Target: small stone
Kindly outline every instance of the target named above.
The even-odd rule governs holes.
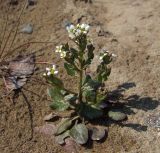
[[[122,112],[121,111],[117,109],[112,109],[114,110],[110,110],[108,113],[109,118],[110,118],[115,121],[121,121],[127,118],[127,115]]]
[[[28,34],[32,34],[33,30],[33,26],[30,24],[25,25],[23,28],[22,28],[20,32]]]
[[[97,141],[101,140],[105,137],[106,133],[106,130],[104,128],[100,127],[92,127],[91,129],[90,127],[91,135],[91,139],[95,141]]]

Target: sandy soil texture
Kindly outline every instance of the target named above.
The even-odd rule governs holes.
[[[37,61],[53,61],[59,65],[61,76],[65,82],[67,87],[76,90],[76,81],[72,78],[66,78],[65,73],[61,67],[62,63],[53,53],[55,46],[63,42],[69,41],[65,27],[67,23],[80,23],[84,22],[90,24],[91,28],[90,34],[96,47],[96,55],[103,46],[118,56],[112,65],[112,72],[109,79],[106,83],[107,89],[111,92],[113,96],[120,96],[119,102],[126,104],[125,111],[128,115],[128,120],[120,124],[110,124],[107,139],[102,143],[91,143],[81,148],[80,153],[160,153],[160,137],[156,128],[148,126],[145,121],[149,115],[156,115],[160,113],[160,33],[160,0],[95,0],[91,3],[87,3],[79,0],[37,0],[37,4],[24,9],[21,19],[19,30],[27,24],[33,25],[33,34],[27,34],[18,32],[14,45],[15,47],[29,41],[52,41],[54,44],[32,44],[26,49],[22,48],[17,50],[12,56],[8,56],[5,60],[9,60],[20,54],[27,54],[35,52],[37,57]],[[0,153],[56,153],[65,152],[59,145],[55,144],[54,140],[48,138],[32,132],[33,128],[43,124],[43,117],[51,111],[48,106],[49,102],[47,99],[46,88],[42,74],[43,66],[37,64],[38,69],[34,75],[30,79],[16,98],[14,104],[5,98],[0,98]],[[12,28],[21,10],[24,0],[19,0],[19,4],[10,7],[9,14],[9,28]],[[0,3],[0,30],[2,30],[3,17],[6,13],[5,8],[9,6],[8,1],[2,0]],[[4,86],[2,86],[2,79],[0,79],[0,95],[4,95]],[[97,61],[95,60],[90,71],[93,71]]]

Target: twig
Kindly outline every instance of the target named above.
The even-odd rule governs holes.
[[[18,51],[18,49],[31,44],[37,44],[35,43],[39,44],[43,44],[54,43],[52,42],[39,42],[33,41],[35,42],[28,42],[21,45],[15,48],[8,53],[7,53],[3,56],[2,60],[4,60],[7,55],[8,57],[9,53],[10,55],[13,54],[17,49]]]
[[[8,42],[11,37],[11,36],[13,29],[11,27],[11,29],[5,43],[1,53],[0,55],[0,59],[1,58],[3,54]],[[16,27],[16,32],[14,36],[14,38],[17,34],[18,27],[19,25],[19,21],[25,7],[27,2],[23,5],[25,6],[23,7],[17,22],[18,22],[17,29]],[[14,42],[14,40],[11,41]],[[12,46],[12,43],[11,44]]]
[[[4,30],[3,29],[4,33],[2,31],[2,36],[3,34],[0,44],[0,52],[1,50],[2,44],[5,37],[6,31],[7,31],[8,21],[8,17],[10,6],[9,6],[7,10],[6,23],[5,21]],[[0,55],[0,57],[2,53],[3,54],[1,51]]]
[[[20,20],[23,12],[26,7],[26,6],[28,3],[28,2],[27,0],[25,4],[24,2],[24,5],[22,9],[18,18],[17,23],[16,30],[12,41],[8,51],[9,52],[14,42],[17,35],[19,24],[20,26]]]
[[[29,139],[30,141],[33,137],[33,113],[32,108],[26,96],[22,90],[23,89],[20,90],[25,101],[27,105],[29,113],[30,120],[31,134],[30,138]]]

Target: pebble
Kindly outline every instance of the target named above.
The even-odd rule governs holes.
[[[22,28],[20,32],[28,34],[32,34],[33,30],[33,26],[30,24],[25,25],[23,28]]]

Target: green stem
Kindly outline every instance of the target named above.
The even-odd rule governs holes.
[[[79,78],[79,102],[82,102],[82,79],[83,79],[83,70],[81,65],[81,68],[80,68],[80,78]],[[82,64],[81,64],[82,65]]]
[[[82,87],[83,73],[83,52],[84,52],[80,47],[80,60],[79,58],[80,66],[79,79],[79,101],[81,104],[82,100]]]

